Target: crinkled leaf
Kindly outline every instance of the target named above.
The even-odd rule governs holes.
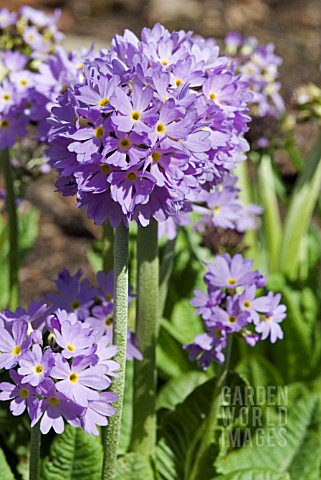
[[[154,480],[154,473],[150,462],[147,457],[140,455],[136,453],[129,453],[124,456],[119,458],[117,463],[116,474],[116,480]]]
[[[288,473],[280,473],[270,470],[266,470],[251,468],[252,469],[247,469],[243,471],[238,472],[234,472],[226,475],[221,475],[215,478],[215,480],[292,480]]]
[[[195,388],[203,383],[208,380],[208,376],[204,373],[200,371],[191,371],[189,372],[183,373],[178,377],[172,379],[163,386],[160,391],[157,397],[157,409],[166,408],[164,409],[173,410],[180,403],[182,403],[188,395],[192,393]]]
[[[318,480],[321,463],[321,396],[314,394],[309,394],[300,400],[289,402],[287,420],[284,425],[278,422],[278,417],[274,409],[273,422],[257,432],[257,436],[252,436],[252,443],[237,450],[234,450],[217,460],[216,467],[218,472],[225,475],[239,473],[256,468],[268,471],[272,470],[280,474],[288,474],[291,480]],[[298,392],[295,386],[295,397]]]
[[[81,429],[67,425],[64,430],[63,434],[56,436],[52,443],[49,456],[44,459],[41,468],[41,480],[100,480],[102,464],[102,446],[99,437],[90,436]]]

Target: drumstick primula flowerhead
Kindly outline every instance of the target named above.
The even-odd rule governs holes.
[[[188,201],[196,199],[202,188],[209,189],[222,181],[224,175],[230,173],[243,158],[248,146],[242,135],[247,131],[247,102],[250,98],[246,83],[235,74],[227,59],[219,56],[219,49],[212,42],[192,37],[191,32],[170,32],[158,23],[153,29],[143,29],[140,39],[128,30],[123,36],[115,35],[110,50],[104,50],[95,58],[85,62],[83,81],[76,83],[60,96],[52,110],[50,142],[51,163],[59,173],[57,188],[65,196],[77,194],[78,204],[98,225],[109,221],[115,228],[122,221],[127,225],[133,220],[145,227],[154,219],[162,221],[182,210]]]

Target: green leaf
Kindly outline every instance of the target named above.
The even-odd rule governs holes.
[[[264,215],[263,213],[265,233],[267,240],[270,261],[271,271],[277,271],[278,267],[278,261],[279,251],[282,235],[282,226],[276,190],[275,176],[273,170],[271,157],[268,155],[263,155],[258,170],[259,189],[261,197],[261,201],[264,208]]]
[[[203,383],[208,380],[208,376],[203,372],[199,371],[192,371],[181,374],[178,378],[174,378],[165,384],[161,389],[157,397],[157,409],[164,408],[170,410],[174,410],[178,404],[183,402],[188,395],[192,393],[195,388]]]
[[[15,480],[15,478],[7,462],[4,454],[1,448],[0,451],[0,474],[1,480]]]
[[[196,445],[197,445],[200,438],[202,423],[208,412],[215,383],[215,380],[212,379],[194,390],[185,400],[183,403],[178,405],[174,412],[169,413],[162,411],[160,413],[160,422],[159,439],[156,451],[156,460],[157,478],[160,480],[183,480],[187,479],[190,472]]]
[[[279,473],[271,470],[261,469],[256,469],[252,468],[248,469],[239,472],[235,472],[225,475],[221,475],[215,478],[215,480],[292,480],[288,473]]]
[[[67,425],[64,430],[63,434],[56,436],[51,445],[49,457],[45,458],[41,467],[41,480],[100,480],[102,464],[102,446],[99,437],[90,436],[81,429]]]
[[[161,322],[161,326],[158,339],[156,356],[157,366],[162,377],[167,378],[172,378],[180,376],[182,372],[192,370],[194,365],[188,360],[188,354],[183,350],[182,345],[174,336],[175,332],[169,323],[169,322],[163,319]]]
[[[280,250],[279,260],[280,266],[280,271],[285,274],[290,278],[294,280],[298,277],[298,271],[300,262],[305,263],[307,258],[299,258],[299,252],[302,252],[303,241],[308,229],[317,200],[319,195],[321,183],[321,163],[320,159],[321,153],[321,138],[320,138],[305,169],[299,178],[291,199],[284,226],[284,233]]]
[[[154,475],[152,467],[147,457],[140,455],[136,453],[129,453],[124,456],[118,459],[116,470],[116,480],[154,480]]]
[[[183,299],[175,305],[171,317],[171,321],[170,323],[173,328],[172,332],[176,339],[182,344],[192,343],[196,335],[204,332],[204,328],[203,323],[200,316],[195,316],[195,308],[190,303],[189,299]]]
[[[288,414],[287,421],[283,423],[278,423],[278,418],[274,407],[268,407],[275,413],[271,417],[272,421],[263,428],[257,429],[256,436],[252,435],[251,444],[230,452],[217,460],[216,467],[219,474],[230,475],[253,469],[260,469],[264,471],[270,471],[285,475],[292,480],[318,480],[321,464],[321,395],[309,394],[300,400],[292,401],[288,406]]]

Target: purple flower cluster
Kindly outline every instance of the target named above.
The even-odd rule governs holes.
[[[210,226],[219,227],[223,229],[233,229],[240,233],[253,229],[258,228],[259,222],[257,216],[263,214],[263,208],[255,204],[244,205],[239,198],[239,189],[236,187],[237,177],[228,176],[223,179],[223,183],[212,192],[202,191],[198,198],[198,203],[193,205],[193,211],[201,215],[201,220],[195,225],[196,231],[202,231],[205,226]]]
[[[59,10],[52,17],[27,6],[23,6],[18,13],[10,12],[6,9],[0,9],[0,29],[1,41],[0,60],[2,64],[0,84],[0,149],[13,147],[17,140],[26,136],[28,132],[27,127],[31,125],[44,124],[48,114],[47,104],[48,100],[44,95],[40,86],[37,70],[42,61],[46,60],[49,54],[54,52],[56,43],[61,40],[62,34],[58,32],[56,24],[59,16]]]
[[[117,376],[118,364],[112,359],[117,352],[117,346],[112,345],[113,337],[112,331],[113,297],[113,272],[97,274],[97,287],[91,285],[87,279],[82,279],[81,269],[73,276],[65,269],[55,282],[57,287],[57,293],[48,294],[49,305],[44,300],[32,302],[28,310],[18,307],[15,313],[6,309],[0,315],[0,369],[7,369],[12,382],[0,382],[0,400],[10,400],[10,410],[13,415],[20,415],[27,410],[33,425],[39,421],[41,432],[46,434],[52,427],[57,434],[64,430],[64,420],[74,426],[83,428],[87,433],[98,435],[97,425],[107,425],[107,417],[114,414],[114,408],[109,404],[118,399],[115,394],[105,390],[111,386],[113,377]],[[127,359],[142,359],[134,334],[128,330]],[[133,298],[130,294],[129,301]]]
[[[274,294],[270,291],[265,295],[256,297],[258,289],[265,286],[266,280],[260,272],[252,270],[253,262],[248,259],[244,259],[239,253],[232,258],[228,253],[223,256],[217,255],[214,264],[207,264],[208,270],[204,278],[207,285],[207,293],[195,290],[195,296],[190,303],[197,308],[196,314],[202,316],[206,332],[195,336],[194,343],[183,346],[189,353],[190,360],[198,359],[198,363],[206,370],[212,361],[223,363],[225,359],[224,352],[229,335],[238,334],[252,347],[259,341],[270,337],[270,342],[275,343],[277,339],[283,339],[283,333],[280,324],[286,316],[286,307],[280,303],[281,294]]]
[[[180,31],[171,33],[158,23],[153,29],[143,29],[140,40],[129,30],[122,36],[115,35],[109,51],[103,50],[99,56],[85,63],[85,80],[75,84],[58,98],[58,105],[52,108],[51,148],[49,153],[52,165],[58,170],[57,188],[64,196],[77,194],[78,206],[87,210],[88,217],[94,219],[97,224],[104,224],[108,219],[114,228],[123,220],[127,226],[132,219],[145,226],[153,219],[163,221],[181,210],[187,200],[194,200],[202,189],[216,184],[241,161],[248,146],[242,135],[246,132],[249,119],[246,106],[249,96],[246,83],[233,73],[227,59],[219,56],[219,49],[210,41],[191,37],[191,32]]]
[[[27,411],[30,417],[32,427],[40,420],[40,430],[45,435],[52,427],[56,433],[62,433],[64,429],[64,421],[84,429],[87,433],[98,435],[97,425],[104,425],[108,423],[107,417],[116,413],[110,404],[118,398],[114,393],[104,391],[110,386],[119,366],[112,358],[117,353],[117,347],[110,344],[108,336],[99,334],[90,324],[78,320],[76,315],[60,310],[52,314],[51,309],[42,301],[38,304],[34,302],[27,312],[19,307],[16,312],[5,311],[0,314],[0,368],[9,371],[10,381],[0,382],[0,401],[10,401],[10,410],[13,415],[17,416]]]
[[[278,117],[284,113],[285,108],[283,99],[280,93],[281,84],[278,80],[279,73],[278,69],[283,59],[274,53],[274,45],[270,43],[266,45],[261,45],[256,38],[252,36],[243,38],[238,32],[231,32],[225,37],[226,54],[232,58],[237,70],[241,75],[244,80],[248,82],[249,88],[253,95],[251,102],[251,111],[254,116],[263,117],[267,115],[274,117]]]

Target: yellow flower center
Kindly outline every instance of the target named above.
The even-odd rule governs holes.
[[[112,295],[111,295],[107,293],[105,295],[105,299],[109,301],[111,301],[113,299]]]
[[[265,319],[269,322],[272,322],[273,318],[274,317],[270,316]]]
[[[78,376],[75,372],[74,372],[70,374],[68,378],[71,383],[75,383],[77,382],[79,377]]]
[[[210,94],[209,98],[213,101],[215,101],[217,97],[215,93],[213,92],[211,93]]]
[[[79,70],[83,69],[84,65],[84,64],[80,62],[81,63],[78,63],[76,68]]]
[[[101,138],[103,137],[105,132],[103,127],[100,126],[95,129],[94,133],[97,138]]]
[[[20,391],[20,397],[24,399],[28,398],[29,396],[29,391],[25,388],[21,388]]]
[[[108,328],[109,327],[113,325],[113,321],[111,317],[107,317],[105,320],[105,324]]]
[[[11,99],[11,98],[10,94],[6,94],[8,93],[2,95],[3,100],[5,100],[6,101]]]
[[[53,397],[49,397],[48,402],[50,405],[55,406],[59,404],[60,403],[60,399],[55,396],[51,396]]]
[[[121,140],[120,138],[119,144],[120,148],[124,150],[128,150],[130,148],[131,144],[130,140],[127,138],[122,138]]]
[[[178,79],[176,79],[175,83],[177,87],[181,85],[183,83],[182,80]]]
[[[99,104],[98,102],[99,106],[105,106],[109,104],[109,99],[105,97],[106,98],[102,98],[99,102]]]
[[[18,356],[21,352],[21,346],[18,345],[16,346],[12,349],[12,352],[13,356]]]
[[[27,85],[28,85],[28,81],[25,79],[21,79],[20,82],[20,84],[24,86]]]
[[[127,180],[133,181],[137,180],[138,176],[135,172],[128,172],[126,176]]]
[[[80,302],[77,300],[75,300],[71,302],[70,305],[72,309],[76,309],[80,307]]]
[[[154,163],[155,161],[155,163],[159,161],[161,157],[161,153],[158,151],[155,151],[151,156]]]
[[[217,205],[213,208],[214,213],[218,213],[220,209],[220,207],[221,206]]]
[[[227,280],[228,285],[235,285],[237,283],[235,279],[231,278]]]
[[[109,165],[105,164],[101,165],[100,164],[100,168],[103,173],[108,174],[110,173],[111,169],[111,167]]]
[[[37,374],[41,374],[43,371],[43,366],[41,365],[36,365],[34,369],[34,372]]]
[[[160,61],[161,64],[165,66],[169,65],[168,64],[168,61],[163,59],[163,60]]]
[[[136,111],[135,111],[131,113],[131,119],[135,121],[139,121],[141,117],[141,116],[140,112]]]
[[[246,299],[243,303],[243,304],[245,308],[249,308],[251,305],[251,303],[247,300]]]
[[[228,318],[228,322],[232,324],[234,324],[236,321],[236,316],[232,315],[231,314]]]
[[[66,346],[66,347],[70,352],[74,352],[75,351],[75,347],[72,345],[68,343]]]
[[[156,127],[156,131],[159,133],[164,133],[166,129],[165,125],[162,123],[158,123]]]
[[[0,128],[4,128],[5,129],[9,127],[9,122],[6,120],[1,120],[0,123]]]

